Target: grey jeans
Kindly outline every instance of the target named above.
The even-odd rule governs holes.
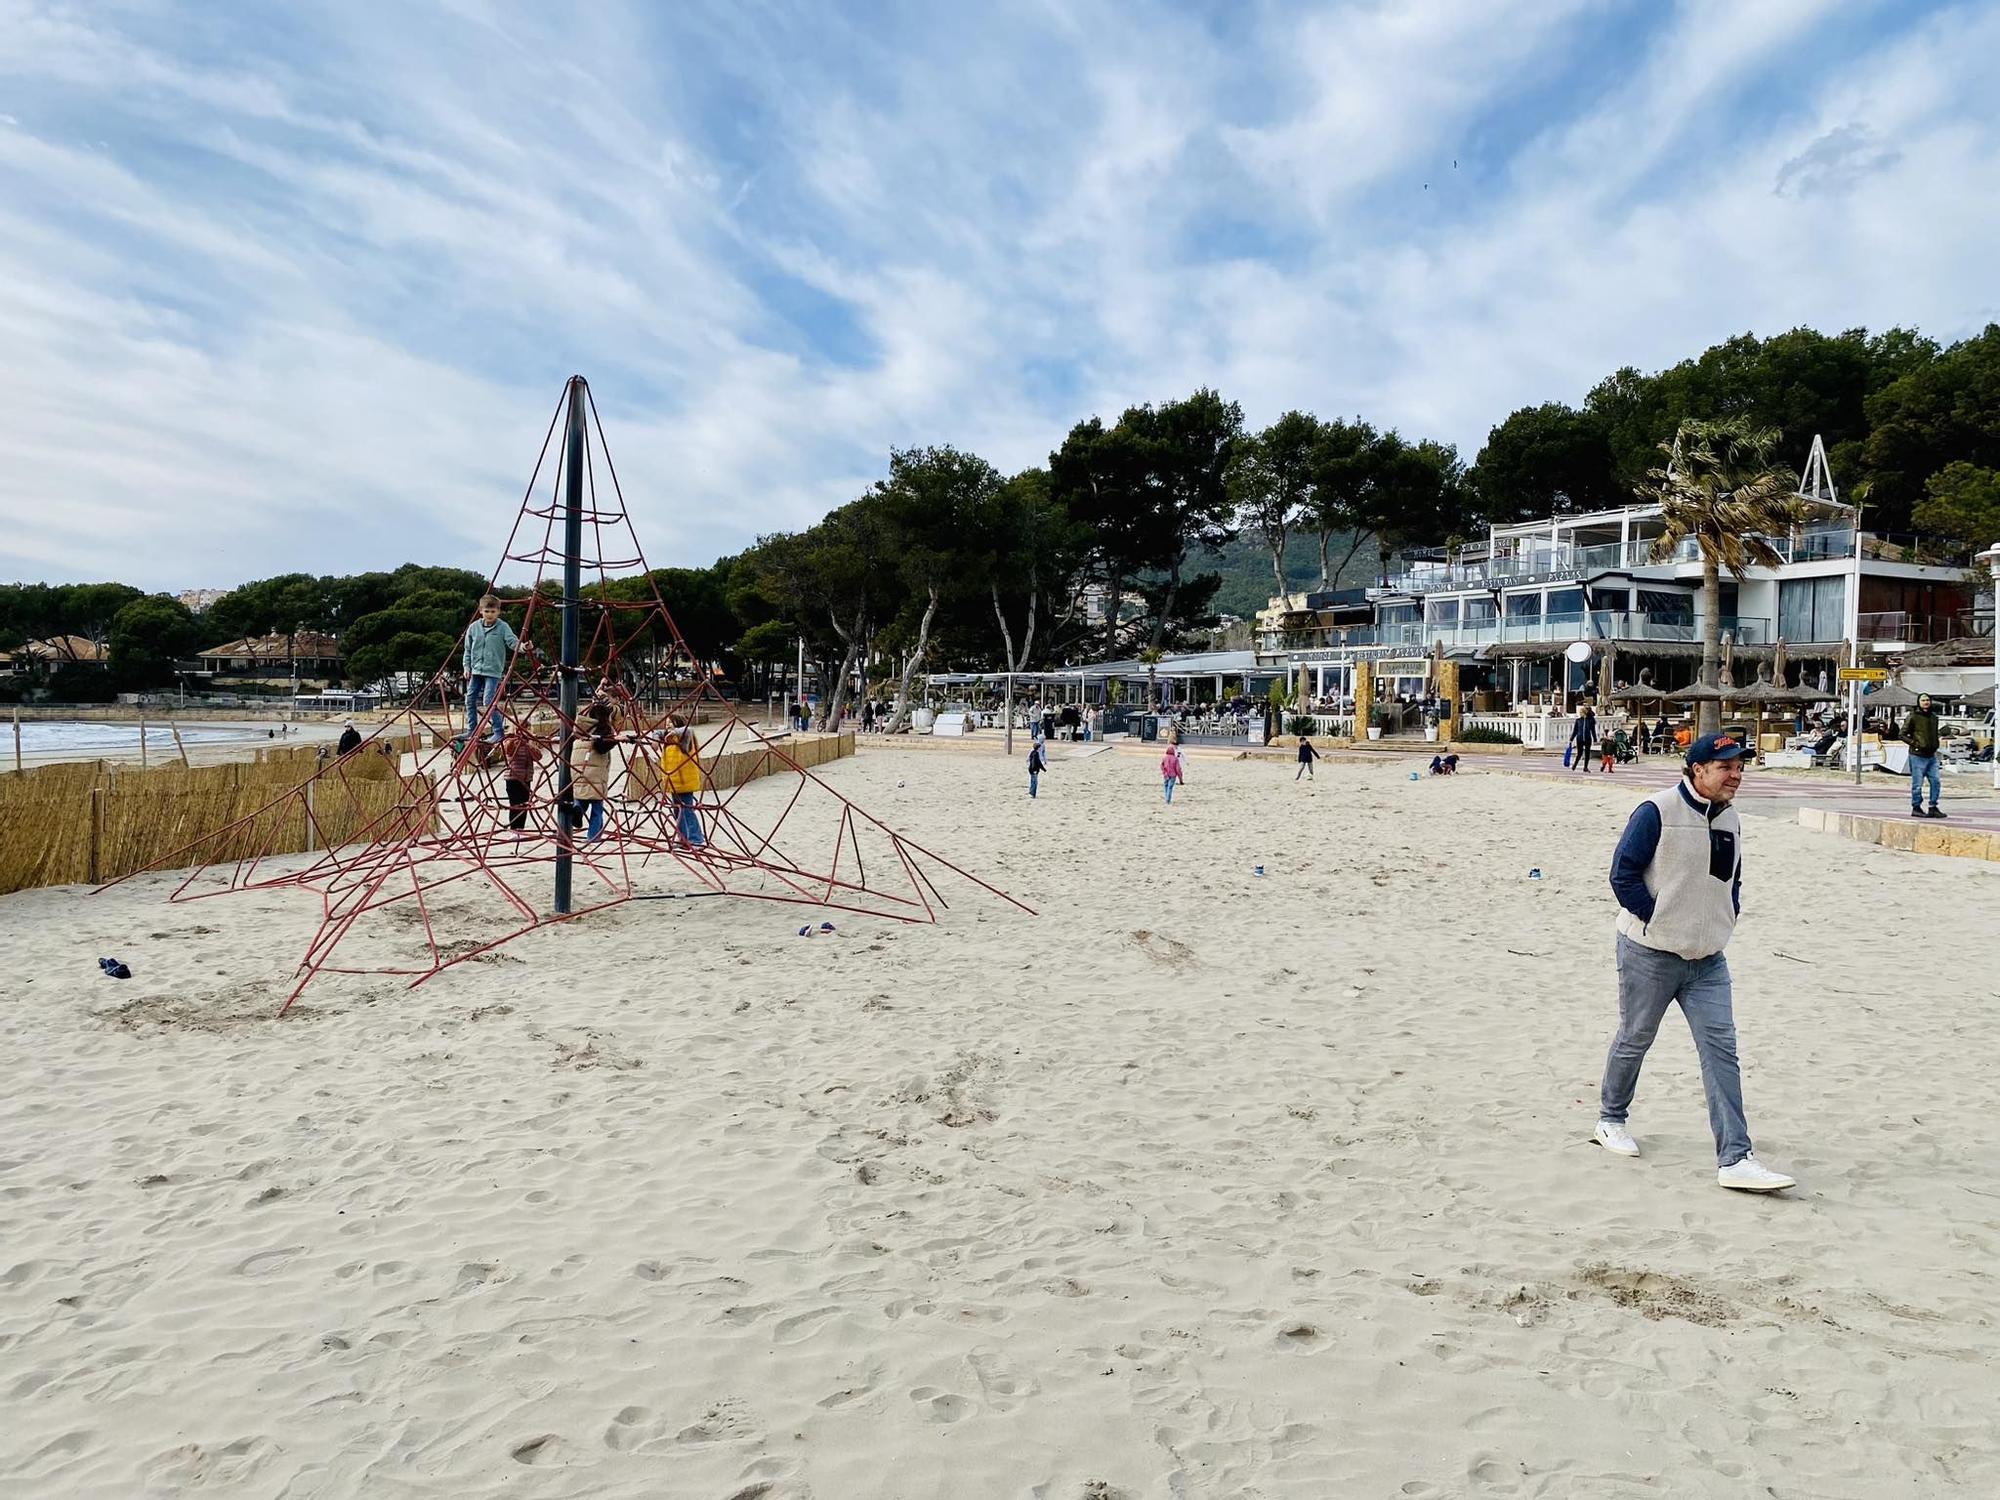
[[[1644,1058],[1670,1005],[1678,999],[1696,1045],[1719,1166],[1730,1166],[1752,1152],[1744,1114],[1729,969],[1722,953],[1691,961],[1635,942],[1621,933],[1616,939],[1620,1024],[1609,1050],[1602,1086],[1600,1118],[1621,1123],[1626,1122]]]

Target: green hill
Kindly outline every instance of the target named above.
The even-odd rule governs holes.
[[[1200,570],[1219,572],[1223,579],[1215,603],[1216,610],[1249,619],[1267,605],[1274,589],[1269,554],[1259,538],[1243,535],[1203,559]],[[1317,585],[1319,570],[1317,538],[1311,534],[1288,539],[1284,568],[1292,591],[1301,591]],[[1334,586],[1341,588],[1360,588],[1375,583],[1378,560],[1373,545],[1364,544]],[[1335,536],[1330,557],[1337,562],[1349,543],[1347,535]]]

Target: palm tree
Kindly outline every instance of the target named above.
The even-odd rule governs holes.
[[[1721,638],[1720,573],[1725,567],[1739,579],[1750,566],[1777,567],[1785,560],[1770,538],[1785,535],[1801,519],[1804,509],[1797,474],[1770,461],[1780,434],[1774,429],[1757,427],[1743,419],[1683,420],[1671,442],[1660,444],[1667,463],[1652,470],[1636,489],[1640,497],[1660,504],[1664,529],[1652,548],[1654,559],[1665,560],[1686,540],[1694,540],[1703,565],[1702,683],[1716,687]],[[1718,701],[1699,703],[1697,724],[1700,733],[1715,732],[1721,720]]]
[[[1166,655],[1164,650],[1156,646],[1150,646],[1139,652],[1138,659],[1146,665],[1148,676],[1148,709],[1157,711],[1159,705],[1157,686],[1157,665]]]

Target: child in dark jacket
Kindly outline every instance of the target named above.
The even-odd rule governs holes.
[[[505,768],[505,788],[509,806],[509,828],[516,831],[525,830],[534,767],[543,757],[543,749],[525,721],[517,721],[503,742],[502,752]]]

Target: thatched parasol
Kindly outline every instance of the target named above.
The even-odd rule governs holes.
[[[1763,706],[1775,704],[1789,704],[1794,702],[1788,689],[1781,689],[1768,680],[1762,678],[1745,687],[1731,689],[1724,695],[1731,703]]]
[[[1600,702],[1608,703],[1612,699],[1615,686],[1615,647],[1610,641],[1602,642],[1600,654],[1600,665],[1597,696]]]
[[[1809,704],[1830,700],[1833,695],[1815,688],[1803,680],[1795,687],[1788,684],[1786,678],[1788,659],[1786,643],[1782,636],[1777,639],[1774,650],[1771,675],[1773,687],[1772,696],[1766,701],[1789,704]]]
[[[1665,692],[1642,678],[1640,681],[1614,691],[1611,695],[1613,700],[1640,703],[1661,701],[1667,696]]]
[[[1995,703],[1995,689],[1993,685],[1989,685],[1976,692],[1962,696],[1961,701],[1966,705],[1972,707],[1993,707]]]
[[[1697,682],[1689,686],[1664,694],[1664,701],[1677,703],[1718,702],[1722,701],[1726,695],[1721,689],[1702,682]]]
[[[1916,706],[1919,696],[1898,683],[1893,683],[1872,693],[1862,694],[1860,705],[1863,712],[1887,708],[1910,708]]]

